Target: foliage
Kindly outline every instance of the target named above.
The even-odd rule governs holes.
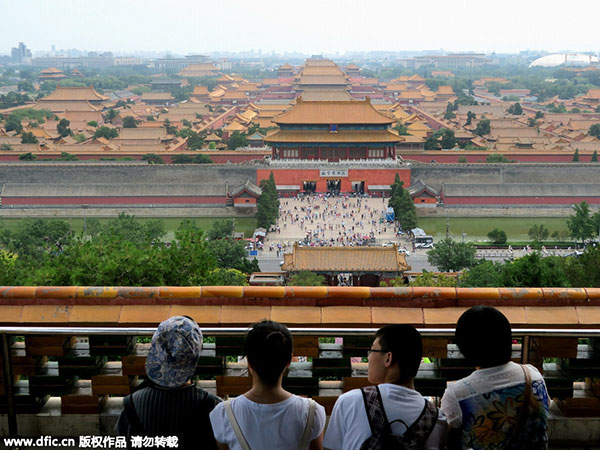
[[[93,137],[95,139],[102,137],[102,138],[109,139],[115,138],[119,135],[117,129],[108,127],[106,126],[101,126],[95,130]]]
[[[389,207],[393,208],[395,214],[395,218],[403,230],[409,230],[417,226],[417,221],[416,208],[412,199],[412,198],[406,189],[404,189],[404,183],[400,179],[399,175],[397,173],[395,176],[394,182],[391,186],[391,195],[388,204]]]
[[[441,128],[430,135],[426,140],[424,146],[425,150],[437,150],[441,146],[442,149],[447,149],[456,147],[456,140],[454,131],[446,128]]]
[[[523,110],[520,104],[520,103],[517,102],[510,106],[507,110],[508,113],[514,115],[521,115],[523,114]]]
[[[466,157],[464,156],[460,156],[458,159],[458,163],[466,163],[468,162]]]
[[[529,119],[528,117],[528,121],[527,123],[528,127],[532,127],[532,128],[537,126],[537,122],[534,118],[530,117]]]
[[[74,161],[78,160],[77,156],[67,152],[61,152],[59,159],[65,161]]]
[[[71,129],[69,128],[70,122],[70,121],[64,118],[62,119],[61,119],[57,125],[57,131],[60,135],[61,137],[65,137],[71,135],[72,133]]]
[[[594,151],[591,158],[591,162],[598,162],[598,155],[597,150],[594,150]]]
[[[580,160],[579,150],[577,148],[575,152],[573,155],[572,162],[579,162]]]
[[[490,120],[488,119],[483,119],[478,122],[478,123],[474,131],[474,134],[481,136],[485,135],[490,133]]]
[[[573,205],[575,213],[568,218],[567,225],[571,237],[582,242],[594,236],[595,232],[594,224],[590,215],[589,205],[584,201],[579,204]]]
[[[229,138],[227,142],[227,145],[230,150],[234,150],[240,147],[244,147],[248,145],[249,142],[246,135],[241,133],[238,131],[234,131]]]
[[[28,80],[24,80],[20,82],[19,82],[17,87],[19,91],[34,92],[35,92],[35,88],[32,82]]]
[[[94,127],[97,127],[98,126],[98,122],[96,121],[91,121],[87,122],[87,125]]]
[[[38,157],[30,152],[22,154],[19,155],[19,160],[27,161],[31,161],[37,158]]]
[[[325,280],[324,276],[308,271],[300,271],[291,276],[287,284],[291,286],[325,286]]]
[[[153,153],[146,153],[148,154],[144,154],[141,158],[141,160],[146,161],[150,164],[164,164],[164,161],[160,156]]]
[[[502,230],[495,228],[487,234],[487,236],[493,244],[505,244],[507,241],[507,237],[506,233]]]
[[[435,247],[428,252],[428,262],[443,272],[456,271],[466,268],[472,267],[475,263],[476,248],[470,243],[460,243],[455,241],[451,238],[447,238],[438,242]]]
[[[177,128],[171,124],[170,120],[167,117],[164,122],[164,126],[168,134],[174,135],[177,134]]]
[[[544,117],[544,112],[540,111],[537,111],[535,115],[535,120],[540,119]]]
[[[392,128],[400,135],[410,135],[409,131],[408,133],[408,128],[406,125],[398,123]]]
[[[549,235],[549,231],[543,223],[539,225],[535,224],[534,226],[529,229],[528,234],[531,239],[535,242],[541,242],[547,240]]]
[[[262,190],[262,193],[257,203],[257,212],[256,216],[257,222],[257,227],[268,229],[275,224],[279,213],[279,205],[280,205],[273,173],[271,171],[269,178],[260,181],[260,186]]]
[[[202,154],[196,155],[176,155],[172,156],[171,160],[173,164],[211,164],[212,160],[206,155]]]
[[[472,124],[472,120],[476,118],[476,114],[471,111],[468,111],[467,114],[467,119],[465,123],[466,126],[468,126]]]
[[[204,140],[203,136],[196,132],[192,130],[191,129],[187,138],[187,142],[188,148],[192,150],[196,150],[201,149],[204,144]]]
[[[137,120],[132,116],[126,116],[123,120],[123,128],[137,128]]]
[[[572,287],[600,287],[600,272],[597,267],[600,267],[600,246],[594,245],[596,246],[588,246],[581,256],[567,258],[566,267],[566,274]]]
[[[217,268],[212,270],[208,273],[205,281],[206,285],[223,286],[228,285],[241,286],[248,285],[248,275],[239,270],[235,269]]]
[[[494,154],[487,155],[486,158],[486,163],[511,163],[512,161],[508,159],[505,155],[496,153],[492,153]]]
[[[596,124],[591,125],[588,132],[588,135],[593,136],[599,139],[600,139],[600,123],[596,123]]]
[[[6,120],[4,127],[6,131],[14,131],[18,134],[22,133],[23,129],[20,118],[18,119],[12,115]]]
[[[409,283],[410,286],[417,287],[455,287],[458,285],[458,281],[456,277],[443,274],[437,274],[423,270],[422,274],[417,276],[414,280]]]
[[[567,111],[566,106],[562,103],[558,103],[560,104],[553,103],[548,109],[549,112],[554,113],[566,113]]]
[[[16,92],[10,92],[4,95],[0,95],[0,109],[12,108],[13,107],[23,105],[32,100],[27,94],[20,94]]]
[[[9,151],[13,150],[13,148],[10,144],[4,143],[0,145],[0,150],[3,151]]]
[[[233,219],[222,219],[216,221],[212,223],[211,228],[206,232],[207,239],[211,240],[215,240],[227,238],[231,238],[233,235],[235,227],[235,223]]]
[[[23,132],[21,135],[21,143],[24,144],[35,144],[39,142],[37,138],[34,136],[32,132]]]
[[[112,108],[110,109],[109,109],[103,117],[105,122],[110,123],[111,123],[113,119],[117,117],[119,114],[120,113],[116,110]]]

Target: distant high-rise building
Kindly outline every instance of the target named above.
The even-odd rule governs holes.
[[[22,42],[19,42],[18,47],[12,48],[11,53],[12,62],[15,64],[31,64],[31,60],[32,56],[31,50],[27,49],[26,45]]]

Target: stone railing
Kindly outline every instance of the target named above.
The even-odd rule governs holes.
[[[365,357],[376,328],[387,323],[411,323],[422,331],[425,355],[432,361],[422,364],[415,386],[425,395],[440,398],[447,382],[467,375],[472,369],[461,357],[452,341],[455,322],[463,311],[474,304],[496,305],[512,322],[514,335],[513,359],[534,364],[543,370],[550,394],[554,401],[550,432],[553,445],[580,445],[600,436],[600,289],[411,288],[271,287],[134,287],[0,287],[0,332],[3,344],[2,372],[3,383],[0,389],[0,412],[6,414],[6,422],[0,421],[0,434],[6,435],[18,428],[19,435],[36,436],[42,435],[67,436],[109,434],[122,406],[120,398],[136,389],[145,375],[144,365],[149,343],[138,337],[149,337],[159,322],[173,315],[189,315],[199,323],[207,337],[197,371],[203,387],[223,397],[242,394],[251,385],[244,362],[238,362],[244,333],[251,323],[267,318],[288,324],[295,336],[295,361],[286,380],[287,389],[298,394],[311,396],[330,410],[340,393],[367,384]]]

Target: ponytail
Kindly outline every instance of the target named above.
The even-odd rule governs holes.
[[[254,324],[247,334],[244,346],[244,353],[257,375],[263,383],[270,385],[275,385],[288,364],[290,363],[292,355],[293,341],[291,334],[285,325],[272,321],[264,321]]]

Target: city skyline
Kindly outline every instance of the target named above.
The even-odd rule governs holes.
[[[184,0],[165,6],[164,2],[132,0],[126,1],[106,0],[90,7],[90,2],[63,0],[51,2],[31,1],[5,1],[3,7],[6,25],[0,29],[0,54],[5,54],[21,40],[34,52],[49,52],[52,44],[58,49],[76,48],[91,51],[111,51],[116,54],[129,54],[137,52],[171,52],[175,54],[260,51],[266,55],[273,53],[342,54],[353,52],[384,51],[400,52],[433,50],[514,53],[528,49],[552,52],[597,52],[600,47],[600,34],[593,21],[600,15],[600,3],[581,0],[574,0],[568,4],[554,0],[522,2],[507,0],[501,5],[485,2],[428,0],[415,4],[403,4],[386,0],[364,3],[356,1],[331,1],[324,4],[312,0],[281,3],[265,0],[249,3],[236,0],[223,3],[213,1],[199,2]]]

